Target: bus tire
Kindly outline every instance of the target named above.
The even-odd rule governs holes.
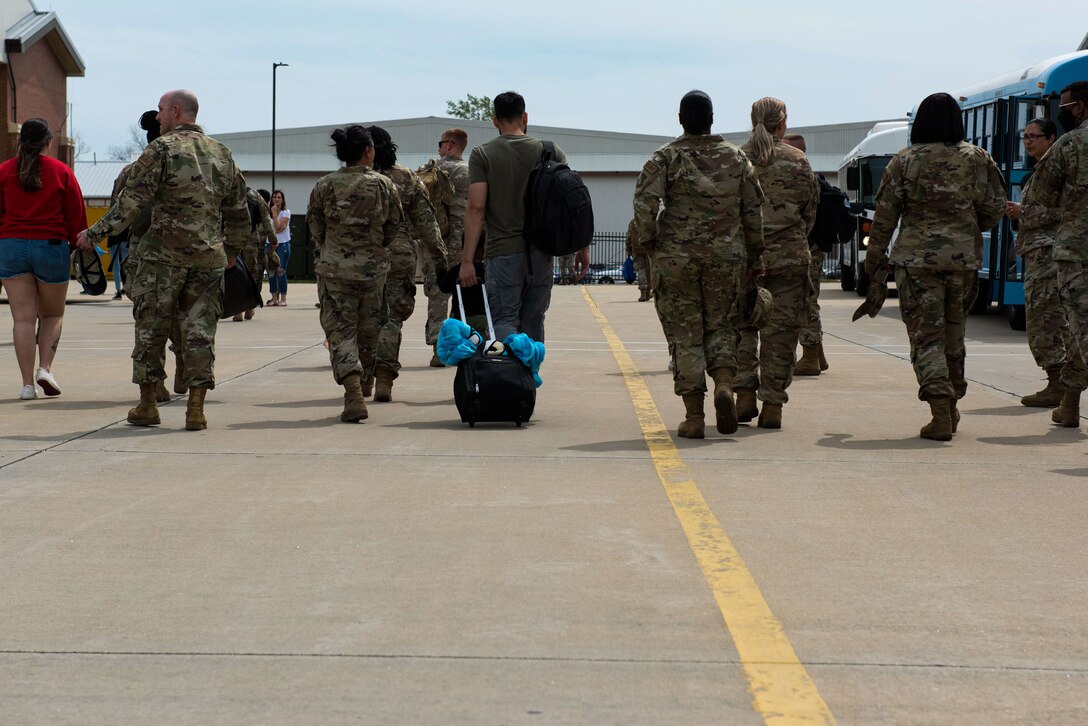
[[[1006,305],[1006,312],[1011,330],[1019,331],[1026,331],[1026,310],[1024,305]]]
[[[842,265],[840,281],[841,289],[848,292],[854,290],[856,286],[856,282],[853,268],[852,266]]]
[[[856,276],[856,292],[859,297],[866,297],[869,289],[870,279],[863,266],[858,268]]]
[[[977,295],[971,308],[971,314],[980,315],[986,314],[991,304],[992,292],[991,280],[987,279],[979,279]]]

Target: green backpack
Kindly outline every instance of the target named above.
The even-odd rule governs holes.
[[[448,235],[450,227],[449,216],[450,205],[454,195],[454,187],[447,172],[438,166],[436,161],[432,159],[418,169],[417,173],[427,192],[430,201],[435,210],[436,217],[441,235],[444,239]]]

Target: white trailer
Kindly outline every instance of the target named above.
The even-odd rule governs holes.
[[[875,197],[885,169],[893,156],[908,145],[908,121],[894,121],[877,123],[868,134],[839,164],[837,185],[846,192],[851,202],[852,211],[858,215],[858,228],[854,238],[840,246],[841,284],[843,291],[856,290],[857,294],[863,297],[867,294],[869,281],[864,269],[865,251],[867,246],[875,208]]]

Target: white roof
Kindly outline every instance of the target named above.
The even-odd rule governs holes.
[[[128,161],[77,161],[74,166],[74,170],[85,200],[92,201],[108,201],[112,194],[113,184],[117,177]]]

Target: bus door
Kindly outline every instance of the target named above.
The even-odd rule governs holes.
[[[1007,110],[1004,147],[1000,158],[994,155],[1001,171],[1011,200],[1019,201],[1024,180],[1033,164],[1025,152],[1022,136],[1029,122],[1045,113],[1045,102],[1039,97],[1009,97],[1006,104]],[[1024,304],[1024,264],[1022,259],[1015,254],[1015,233],[1010,220],[1006,217],[1001,220],[998,231],[1001,241],[1001,285],[996,298],[998,303],[1022,309]]]

